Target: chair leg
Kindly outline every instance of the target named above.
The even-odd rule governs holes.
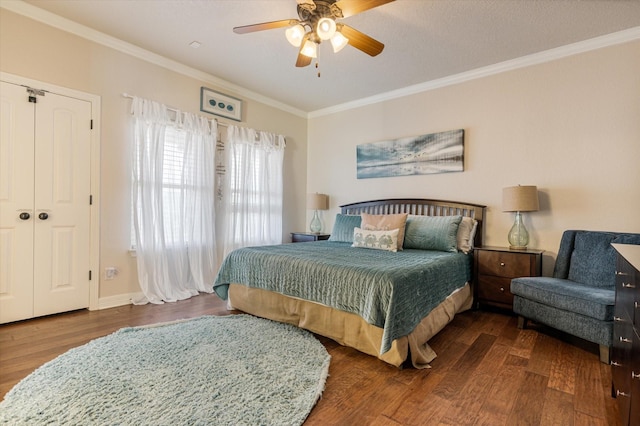
[[[610,348],[606,346],[602,345],[599,345],[600,360],[601,362],[606,364],[610,364]]]
[[[518,316],[517,323],[517,328],[520,329],[525,329],[527,325],[527,320],[526,318],[522,316]]]

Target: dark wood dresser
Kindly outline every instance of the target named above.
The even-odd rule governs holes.
[[[640,245],[612,244],[618,253],[616,273],[616,297],[614,313],[614,338],[611,356],[612,380],[612,394],[617,400],[623,425],[640,425]]]

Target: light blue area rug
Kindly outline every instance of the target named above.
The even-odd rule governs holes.
[[[322,393],[328,373],[330,357],[323,345],[308,332],[292,326],[246,315],[232,315],[219,317],[210,316],[151,327],[126,328],[73,349],[37,369],[14,387],[0,404],[0,424],[23,425],[297,425],[302,424]]]

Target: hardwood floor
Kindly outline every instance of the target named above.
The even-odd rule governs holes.
[[[520,330],[516,328],[516,318],[496,312],[472,311],[460,314],[430,342],[438,356],[429,370],[399,369],[322,337],[318,337],[332,356],[330,372],[323,395],[304,425],[617,425],[619,416],[615,400],[610,395],[610,367],[599,362],[596,348],[582,342],[564,343],[568,338],[543,328]],[[185,301],[161,305],[126,306],[98,311],[79,311],[0,326],[0,394],[2,398],[12,386],[39,366],[71,348],[124,327],[148,324],[204,315],[227,315],[224,303],[214,295],[202,295]]]

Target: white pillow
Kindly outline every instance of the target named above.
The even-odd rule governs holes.
[[[475,236],[477,228],[477,221],[469,217],[463,217],[459,225],[457,235],[457,242],[458,250],[464,252],[462,253],[468,254],[472,249]]]
[[[367,230],[356,227],[354,230],[353,242],[352,247],[375,249],[397,252],[398,246],[398,237],[399,229],[387,230]]]

